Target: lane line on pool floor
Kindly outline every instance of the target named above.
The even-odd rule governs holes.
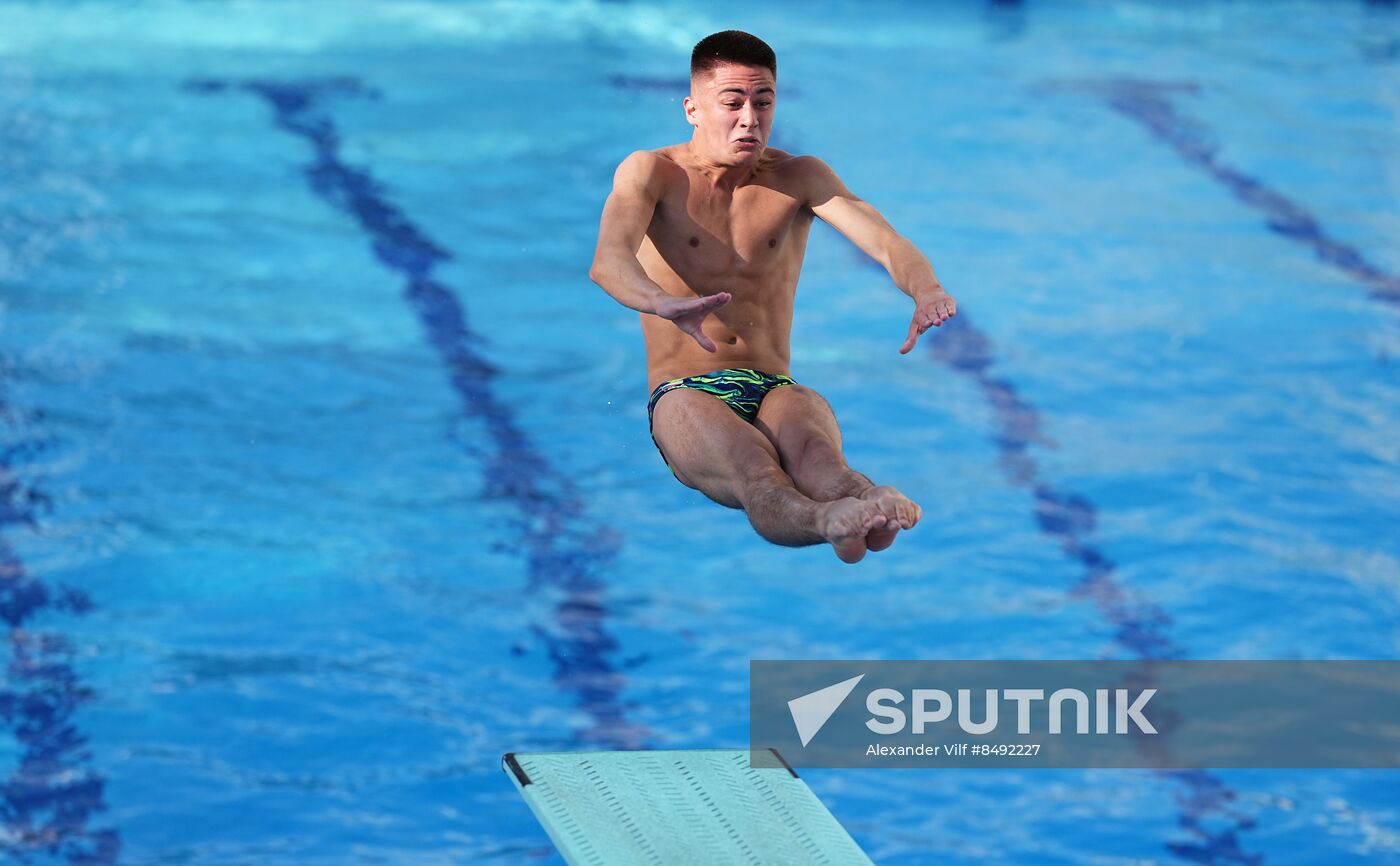
[[[1095,95],[1114,111],[1138,124],[1156,139],[1167,145],[1184,161],[1224,187],[1242,203],[1264,215],[1268,231],[1311,249],[1316,258],[1370,288],[1370,297],[1393,306],[1400,306],[1400,277],[1371,261],[1357,248],[1334,237],[1306,207],[1275,190],[1257,178],[1223,161],[1204,123],[1179,111],[1171,98],[1173,94],[1196,94],[1200,85],[1130,79],[1112,79],[1101,81],[1046,84],[1049,89],[1070,89]]]
[[[1116,577],[1116,566],[1091,539],[1098,512],[1091,499],[1046,481],[1031,451],[1032,445],[1051,445],[1042,432],[1041,416],[1008,379],[990,373],[995,360],[992,341],[962,311],[954,318],[926,337],[931,357],[974,382],[993,413],[1000,468],[1010,485],[1031,493],[1033,518],[1042,533],[1056,542],[1063,555],[1082,569],[1082,576],[1070,590],[1070,596],[1090,601],[1114,630],[1114,639],[1136,658],[1146,660],[1184,659],[1187,653],[1166,633],[1172,617],[1162,608],[1126,586]],[[1184,786],[1184,796],[1177,794],[1180,825],[1196,842],[1165,842],[1165,847],[1175,856],[1193,863],[1256,866],[1265,858],[1242,850],[1237,832],[1255,828],[1254,819],[1229,807],[1239,795],[1208,770],[1157,770],[1153,771]],[[1218,816],[1229,825],[1220,829],[1209,826]]]
[[[484,459],[485,499],[504,501],[515,507],[514,525],[503,531],[518,533],[526,555],[529,589],[552,588],[562,593],[549,627],[535,625],[554,666],[554,686],[575,696],[577,706],[591,721],[572,741],[591,747],[623,749],[646,748],[649,730],[628,720],[621,695],[626,679],[610,658],[621,649],[607,629],[606,584],[600,575],[612,563],[620,543],[617,531],[587,516],[587,505],[569,478],[551,466],[520,427],[511,408],[492,389],[500,370],[485,356],[486,340],[470,326],[467,310],[450,287],[432,276],[435,265],[454,258],[388,199],[382,184],[367,169],[346,164],[340,156],[340,132],[319,103],[324,96],[345,95],[376,99],[378,92],[349,77],[298,81],[192,79],[184,86],[195,93],[247,92],[263,99],[273,111],[275,126],[309,144],[316,158],[305,169],[306,179],[317,196],[354,219],[368,237],[373,254],[387,268],[405,277],[404,297],[422,325],[425,338],[446,369],[463,413],[483,423],[495,451]]]
[[[38,851],[86,866],[116,864],[122,843],[115,828],[89,828],[95,814],[108,810],[104,798],[105,778],[93,766],[87,738],[74,718],[81,705],[93,699],[94,691],[83,684],[73,664],[75,653],[70,640],[53,630],[28,630],[33,619],[51,610],[86,615],[94,606],[83,591],[62,584],[52,587],[30,573],[7,539],[0,533],[0,612],[7,627],[10,656],[0,690],[0,715],[20,746],[19,765],[0,786],[3,804],[5,847],[24,863]],[[0,530],[12,525],[40,529],[39,511],[51,503],[42,493],[18,480],[14,471],[14,459],[42,450],[47,443],[24,433],[18,441],[0,448]],[[0,380],[0,424],[19,427],[22,413],[8,403]],[[0,377],[13,369],[5,359],[0,359]]]
[[[1189,654],[1166,633],[1172,617],[1162,608],[1118,580],[1115,565],[1090,539],[1096,520],[1097,507],[1085,496],[1046,481],[1031,451],[1032,445],[1054,446],[1043,433],[1040,413],[1008,379],[990,374],[995,362],[994,345],[962,309],[955,318],[923,335],[929,357],[971,380],[993,413],[995,428],[992,436],[1003,475],[1012,487],[1026,490],[1031,494],[1033,519],[1042,533],[1056,542],[1061,552],[1084,572],[1068,592],[1071,597],[1089,601],[1113,629],[1114,640],[1135,658],[1146,660],[1184,659]],[[1237,833],[1254,828],[1254,819],[1229,807],[1239,794],[1208,770],[1153,770],[1183,788],[1176,796],[1179,826],[1196,841],[1184,842],[1166,841],[1163,846],[1177,858],[1207,866],[1260,866],[1264,856],[1244,851]],[[884,267],[852,244],[848,244],[853,259],[864,267],[886,274]],[[1217,818],[1228,826],[1214,828]]]

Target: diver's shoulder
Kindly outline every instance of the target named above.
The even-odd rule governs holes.
[[[682,155],[686,148],[686,144],[674,144],[644,151],[639,151],[647,154],[656,161],[658,166],[663,167],[675,166],[682,167]]]
[[[637,150],[628,155],[622,164],[634,171],[654,179],[674,178],[677,172],[684,173],[684,167],[681,154],[684,145],[673,145],[658,148]]]
[[[803,175],[817,175],[830,172],[830,168],[825,161],[814,155],[808,154],[792,154],[782,151],[776,151],[782,161],[780,165],[791,173]]]
[[[776,149],[770,148],[766,150],[762,161],[766,168],[778,175],[796,182],[804,182],[823,179],[832,173],[830,167],[818,157],[808,154],[794,154]]]
[[[780,175],[789,183],[809,194],[816,190],[828,189],[841,183],[833,169],[822,159],[814,155],[791,155],[775,173]]]
[[[654,171],[664,166],[669,160],[662,155],[658,150],[641,149],[630,152],[621,162],[620,166],[630,168],[635,171]]]
[[[786,151],[773,147],[765,147],[759,161],[761,167],[771,170],[788,170],[793,166],[794,160],[798,158]]]
[[[615,174],[615,184],[619,186],[644,187],[656,196],[668,184],[668,176],[677,169],[675,162],[667,155],[660,152],[665,148],[654,150],[641,149],[631,152],[620,163]]]

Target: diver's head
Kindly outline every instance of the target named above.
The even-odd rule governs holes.
[[[776,93],[776,60],[773,50],[759,38],[741,31],[729,30],[707,36],[694,47],[691,61],[690,94],[684,101],[686,120],[695,127],[691,145],[703,158],[716,164],[737,166],[756,162],[766,146],[772,126]]]

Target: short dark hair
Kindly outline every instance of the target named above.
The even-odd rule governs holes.
[[[776,55],[769,45],[754,35],[738,30],[726,30],[709,35],[696,44],[692,52],[690,73],[692,78],[706,72],[723,63],[734,63],[768,68],[776,78]]]

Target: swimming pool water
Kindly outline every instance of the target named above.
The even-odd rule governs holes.
[[[497,765],[505,750],[733,746],[746,740],[749,658],[1394,658],[1400,639],[1400,245],[1400,11],[1383,2],[710,4],[590,2],[277,4],[250,2],[0,3],[0,604],[10,625],[1,739],[5,854],[17,863],[550,863],[557,855]],[[742,518],[675,484],[646,436],[643,354],[635,318],[586,280],[598,216],[615,164],[631,150],[682,141],[685,59],[695,39],[733,26],[770,40],[781,60],[776,146],[820,155],[928,254],[961,305],[959,319],[900,357],[909,301],[837,234],[815,231],[799,294],[792,372],[834,404],[853,466],[919,500],[925,521],[888,551],[846,568],[826,550],[767,547]],[[878,864],[1400,863],[1400,796],[1384,771],[810,771],[802,775]]]

